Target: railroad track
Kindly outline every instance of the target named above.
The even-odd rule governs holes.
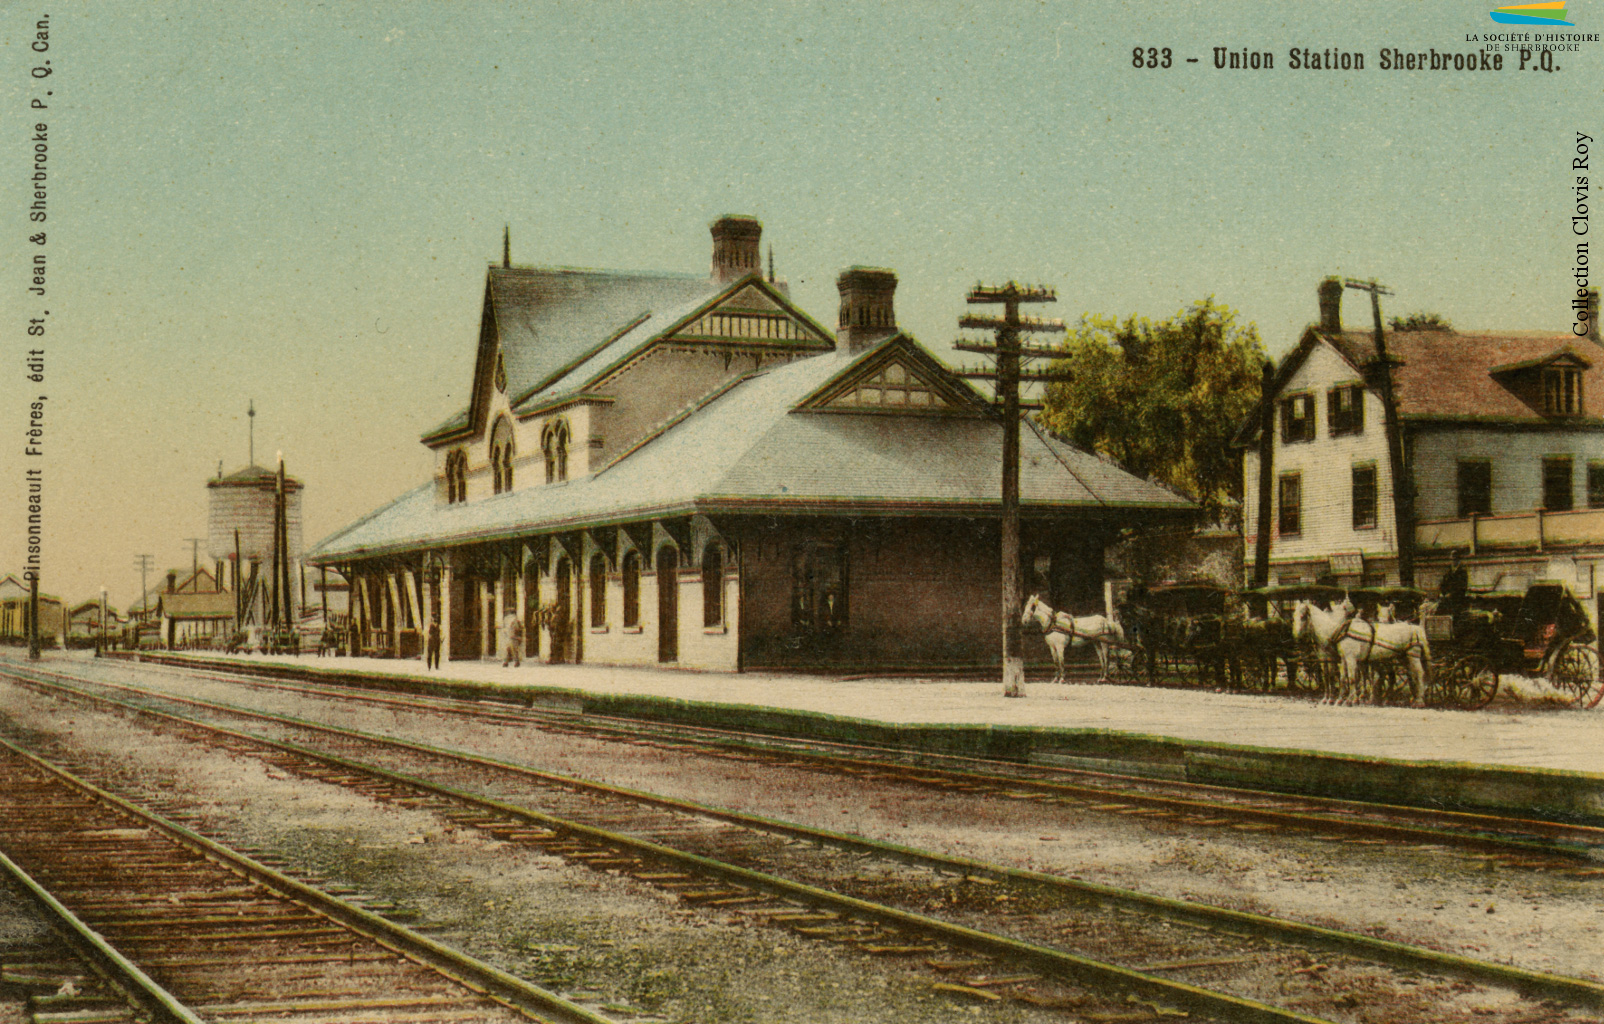
[[[151,693],[135,704],[64,683],[32,680],[36,688],[147,716],[178,729],[202,731],[287,772],[359,789],[374,799],[420,804],[461,825],[665,888],[683,900],[882,955],[920,958],[934,969],[962,972],[955,989],[1072,1006],[1107,992],[1232,1022],[1344,1019],[1341,985],[1367,992],[1366,1021],[1431,1019],[1434,1000],[1462,1001],[1463,985],[1505,989],[1475,1020],[1571,1021],[1604,1007],[1604,984],[1531,972],[1358,935],[913,850],[547,774],[522,766],[247,710]],[[209,714],[249,719],[299,737],[297,745],[157,709],[156,703],[204,705]]]
[[[1604,860],[1604,828],[1555,821],[1271,793],[1091,770],[908,751],[857,744],[795,739],[691,725],[675,725],[463,699],[244,677],[261,666],[242,665],[239,675],[224,675],[162,660],[156,663],[185,675],[244,686],[519,725],[530,725],[565,734],[634,742],[652,738],[677,749],[693,749],[711,756],[840,775],[866,776],[939,790],[986,794],[1013,800],[1030,793],[1042,798],[1080,800],[1114,815],[1160,811],[1188,816],[1201,829],[1274,826],[1336,841],[1382,841],[1415,845],[1436,845],[1500,857],[1499,867],[1556,870],[1580,864],[1582,877],[1598,877],[1588,862]]]
[[[0,738],[0,868],[50,916],[57,931],[122,1003],[103,992],[85,996],[69,977],[35,1019],[63,1022],[131,1019],[192,1024],[214,1021],[374,1022],[541,1021],[553,1024],[606,1024],[607,1019],[283,875],[89,782],[64,768]],[[34,964],[9,967],[13,977],[55,981],[61,968]]]

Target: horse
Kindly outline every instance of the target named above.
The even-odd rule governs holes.
[[[1074,617],[1062,612],[1056,612],[1042,601],[1038,594],[1032,594],[1025,604],[1021,618],[1021,625],[1027,624],[1034,618],[1043,631],[1045,641],[1054,659],[1056,670],[1053,683],[1065,682],[1065,655],[1068,647],[1093,644],[1099,659],[1101,673],[1098,682],[1107,682],[1109,669],[1109,649],[1114,641],[1124,641],[1124,631],[1117,619],[1099,615]]]
[[[1335,644],[1354,618],[1355,608],[1351,601],[1345,597],[1343,601],[1327,612],[1306,599],[1294,603],[1292,633],[1295,640],[1314,642],[1326,692],[1321,702],[1351,703],[1352,694],[1345,685],[1346,681],[1339,672]]]
[[[1345,685],[1351,692],[1358,692],[1360,669],[1378,663],[1401,661],[1407,663],[1412,693],[1412,706],[1424,707],[1424,688],[1431,652],[1424,627],[1411,623],[1372,623],[1357,619],[1349,623],[1347,630],[1336,640],[1335,648],[1341,663],[1341,670]]]

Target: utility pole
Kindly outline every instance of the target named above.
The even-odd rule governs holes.
[[[141,573],[140,605],[141,621],[148,618],[148,603],[147,596],[148,592],[147,581],[147,574],[153,563],[153,556],[146,554],[136,556],[136,564]]]
[[[1365,369],[1369,384],[1379,392],[1383,406],[1385,439],[1388,447],[1389,470],[1392,484],[1399,580],[1400,587],[1414,588],[1414,499],[1412,474],[1405,464],[1401,432],[1393,383],[1393,368],[1403,364],[1390,356],[1387,350],[1380,305],[1380,296],[1394,294],[1374,279],[1365,281],[1349,278],[1344,283],[1347,288],[1369,292],[1371,296],[1376,357]]]
[[[990,345],[961,341],[954,344],[958,350],[985,354],[994,358],[994,370],[960,371],[960,376],[991,380],[994,384],[994,405],[1002,420],[1003,438],[1001,489],[1001,585],[1002,671],[1005,697],[1024,697],[1024,666],[1021,641],[1019,452],[1021,410],[1041,408],[1039,402],[1022,403],[1019,393],[1020,382],[1041,382],[1068,379],[1061,375],[1021,372],[1021,361],[1036,358],[1062,358],[1062,351],[1020,345],[1022,332],[1065,332],[1063,321],[1021,316],[1018,309],[1022,303],[1056,302],[1056,291],[1046,287],[1030,287],[1011,282],[1002,286],[977,285],[967,296],[968,304],[1003,304],[1002,317],[969,314],[960,318],[959,327],[994,330],[994,342]]]
[[[198,546],[205,540],[200,538],[184,538],[185,542],[191,543],[192,547],[192,572],[191,581],[192,589],[198,590]]]
[[[254,400],[250,399],[248,405],[249,431],[249,466],[254,466],[254,421],[255,415],[254,404]]]

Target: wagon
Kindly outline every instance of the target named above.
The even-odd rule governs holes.
[[[1233,653],[1245,688],[1263,691],[1274,690],[1279,682],[1292,691],[1320,692],[1327,688],[1327,661],[1313,648],[1297,641],[1292,635],[1291,616],[1293,604],[1298,601],[1309,601],[1328,607],[1345,599],[1349,592],[1342,588],[1321,584],[1279,584],[1245,591],[1242,595],[1247,614],[1237,630]]]
[[[1234,644],[1227,630],[1228,609],[1234,594],[1218,584],[1198,582],[1160,586],[1132,595],[1125,611],[1128,638],[1135,650],[1136,668],[1144,671],[1150,683],[1173,679],[1193,685],[1225,683]]]
[[[1424,624],[1433,646],[1434,688],[1445,703],[1480,708],[1493,698],[1502,672],[1545,679],[1579,707],[1594,708],[1604,696],[1604,679],[1600,678],[1597,636],[1578,600],[1560,583],[1539,582],[1520,594],[1469,595],[1461,606],[1438,609],[1446,614],[1428,614]]]

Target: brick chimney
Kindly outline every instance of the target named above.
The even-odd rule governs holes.
[[[167,574],[167,579],[166,592],[171,593],[175,592],[177,573],[170,570]]]
[[[895,272],[885,269],[854,266],[842,272],[837,281],[840,298],[837,349],[858,353],[897,332],[893,298],[897,282]]]
[[[1604,345],[1604,341],[1601,341],[1599,318],[1600,290],[1596,288],[1591,288],[1586,291],[1585,305],[1588,322],[1586,337],[1596,344]]]
[[[1344,286],[1338,277],[1327,277],[1319,284],[1318,295],[1320,314],[1320,329],[1327,333],[1340,333],[1342,329],[1340,313],[1341,302]]]
[[[710,229],[713,241],[711,279],[715,285],[722,286],[748,274],[761,273],[760,244],[762,228],[758,220],[750,216],[726,215],[712,223]]]

